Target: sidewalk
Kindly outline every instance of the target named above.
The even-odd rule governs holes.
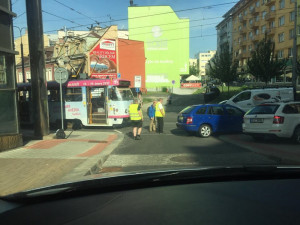
[[[109,155],[122,141],[124,137],[122,133],[115,131],[82,131],[66,131],[67,139],[53,139],[51,135],[44,140],[33,140],[28,142],[25,146],[12,150],[0,153],[0,195],[5,195],[16,192],[55,184],[68,182],[85,179],[84,176],[97,172]]]

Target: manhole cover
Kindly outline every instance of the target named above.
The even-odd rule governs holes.
[[[191,156],[174,156],[176,157],[172,157],[170,160],[175,162],[182,163],[198,163],[198,161],[197,157]]]

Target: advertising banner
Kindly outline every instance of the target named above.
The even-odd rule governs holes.
[[[201,88],[202,86],[202,84],[200,83],[181,83],[181,88]]]
[[[94,48],[90,53],[90,77],[93,78],[102,79],[113,78],[117,78],[117,67],[116,46],[116,40],[105,39],[100,41],[100,43],[96,46]]]

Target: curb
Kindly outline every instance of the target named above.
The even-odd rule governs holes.
[[[82,163],[76,167],[71,170],[70,173],[67,174],[62,177],[59,182],[62,183],[73,182],[82,180],[86,179],[90,179],[87,176],[95,174],[99,174],[99,171],[102,169],[103,165],[110,155],[119,145],[123,140],[124,138],[124,134],[119,132],[114,131],[115,134],[117,134],[117,138],[108,145],[101,153],[86,160]]]

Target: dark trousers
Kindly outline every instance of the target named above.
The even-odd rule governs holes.
[[[163,133],[163,129],[164,123],[163,117],[156,117],[157,123],[157,127],[158,125],[157,130],[159,133]]]

